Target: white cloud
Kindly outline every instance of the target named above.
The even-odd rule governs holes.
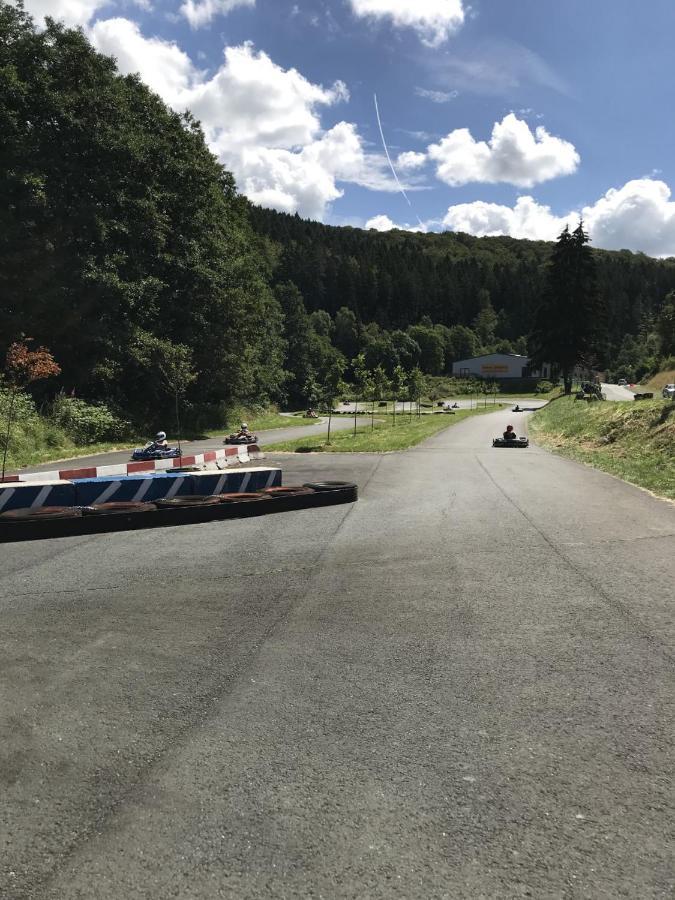
[[[62,21],[67,26],[72,27],[83,26],[87,24],[98,10],[109,4],[110,0],[25,0],[25,10],[34,17],[37,25],[41,25],[45,17],[49,16],[58,21]]]
[[[325,133],[321,128],[320,109],[348,99],[347,87],[340,81],[327,88],[311,82],[295,69],[286,70],[275,64],[267,54],[255,50],[250,44],[225,48],[223,64],[211,77],[196,68],[187,54],[176,44],[156,38],[145,38],[136,23],[120,18],[96,22],[89,34],[96,48],[117,58],[120,72],[139,73],[141,78],[177,111],[188,109],[200,120],[211,149],[234,174],[241,190],[254,202],[315,218],[324,217],[327,205],[343,194],[338,182],[352,182],[375,190],[396,190],[381,157],[367,153],[354,125],[342,121]]]
[[[489,142],[475,140],[468,129],[456,129],[436,144],[428,148],[430,158],[437,162],[437,177],[453,187],[473,182],[495,183],[506,182],[522,187],[529,187],[558,176],[570,174],[576,171],[580,158],[573,144],[549,134],[543,126],[538,126],[533,134],[527,123],[510,113],[499,123],[495,123]]]
[[[443,104],[451,101],[459,96],[458,90],[446,91],[432,90],[419,87],[415,87],[415,93],[416,95],[437,104]]]
[[[462,26],[465,16],[462,0],[351,0],[352,11],[358,16],[377,19],[390,18],[396,27],[409,27],[415,29],[423,42],[429,46],[436,47],[443,43]]]
[[[426,233],[427,229],[427,225],[421,224],[413,226],[407,223],[402,225],[396,223],[386,215],[381,214],[373,217],[366,222],[364,226],[365,230],[372,229],[382,232],[390,231],[394,229],[412,232],[419,232]]]
[[[399,170],[412,170],[420,168],[425,164],[427,158],[425,154],[412,151],[400,153],[397,159],[396,165]]]
[[[449,208],[442,225],[452,230],[465,232],[479,236],[507,235],[518,238],[525,238],[533,240],[553,240],[564,228],[565,220],[552,214],[549,207],[540,205],[530,196],[519,197],[513,208],[506,206],[480,201],[456,205]]]
[[[518,238],[554,240],[566,225],[574,226],[581,215],[595,246],[610,249],[625,249],[639,250],[654,256],[675,256],[675,201],[671,200],[671,190],[665,182],[647,178],[628,181],[622,188],[611,189],[593,204],[563,216],[555,216],[549,207],[538,203],[530,196],[520,197],[514,207],[485,203],[481,201],[450,207],[443,221],[443,225],[454,230],[467,232],[480,236],[503,234]]]
[[[180,11],[194,29],[206,25],[216,16],[225,15],[234,9],[241,6],[254,7],[256,0],[185,0],[180,7]]]

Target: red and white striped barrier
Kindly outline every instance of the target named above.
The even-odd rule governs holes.
[[[6,477],[1,480],[5,483],[69,480],[130,475],[152,471],[168,471],[172,469],[193,466],[201,466],[212,463],[228,466],[236,466],[265,458],[258,445],[240,445],[172,459],[131,462],[115,465],[77,468],[34,473],[23,473]]]

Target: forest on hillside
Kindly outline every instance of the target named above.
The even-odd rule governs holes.
[[[172,111],[135,76],[120,76],[113,60],[94,51],[83,32],[52,23],[39,31],[22,8],[0,1],[0,359],[21,340],[49,348],[61,371],[31,387],[35,401],[63,411],[79,402],[96,403],[97,415],[144,426],[171,416],[178,393],[190,425],[218,427],[233,406],[309,402],[333,385],[377,371],[384,377],[448,373],[455,359],[495,350],[525,352],[546,277],[551,245],[505,238],[475,238],[461,234],[380,233],[328,226],[251,206],[209,150],[198,122]],[[595,251],[600,292],[609,310],[603,362],[634,377],[655,367],[663,356],[674,352],[675,260],[656,260],[637,253]]]

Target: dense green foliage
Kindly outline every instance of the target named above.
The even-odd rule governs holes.
[[[396,231],[380,233],[346,227],[336,228],[285,214],[253,207],[250,214],[256,231],[282,247],[275,278],[297,285],[308,313],[324,309],[334,318],[334,343],[351,359],[362,349],[371,365],[381,363],[390,370],[395,354],[406,369],[418,362],[426,373],[439,373],[439,343],[443,345],[442,372],[450,372],[452,361],[490,351],[527,353],[536,317],[549,286],[549,264],[554,244],[501,237],[477,238],[460,233],[424,234]],[[675,258],[660,260],[627,251],[588,250],[594,262],[598,307],[607,311],[602,324],[600,364],[615,372],[623,350],[638,347],[631,355],[631,372],[619,373],[636,379],[656,367],[667,351],[672,318],[666,298],[675,289]],[[436,339],[427,333],[433,322]],[[419,349],[408,343],[414,337]]]
[[[158,370],[158,360],[176,344],[188,347],[198,377],[187,397],[207,410],[236,399],[274,394],[282,376],[281,315],[269,287],[264,253],[258,252],[243,199],[236,195],[233,179],[213,158],[195,121],[172,112],[135,77],[119,77],[113,61],[93,51],[82,33],[53,24],[37,33],[24,12],[0,2],[0,334],[4,346],[24,331],[50,347],[63,369],[61,385],[90,397],[104,397],[139,419],[148,419],[171,409],[173,398]]]

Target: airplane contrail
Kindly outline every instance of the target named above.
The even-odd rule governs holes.
[[[374,94],[374,103],[378,125],[383,147],[390,169],[400,192],[415,215],[420,226],[424,231],[425,227],[413,208],[412,204],[400,181],[392,161],[386,142],[382,126],[377,97],[378,95]]]

